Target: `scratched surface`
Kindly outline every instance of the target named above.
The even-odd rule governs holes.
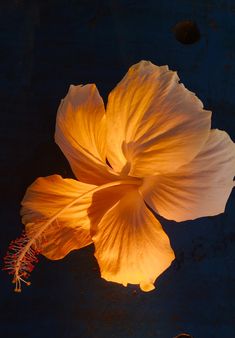
[[[178,71],[181,81],[201,98],[206,108],[213,111],[213,126],[227,131],[235,142],[235,1],[210,0],[94,1],[66,0],[30,1],[0,1],[0,131],[1,237],[0,256],[4,255],[10,240],[19,235],[22,228],[19,215],[19,205],[27,186],[37,177],[56,173],[72,178],[71,170],[53,140],[56,111],[60,100],[66,94],[69,84],[96,83],[105,101],[108,93],[122,77],[130,65],[144,58],[160,65],[168,64],[170,68]],[[155,292],[143,293],[135,285],[125,288],[100,279],[98,266],[93,255],[93,246],[71,253],[65,259],[55,262],[42,258],[31,276],[32,286],[24,289],[21,294],[14,294],[7,274],[1,271],[0,282],[0,337],[7,338],[79,338],[116,338],[143,337],[172,338],[181,332],[188,332],[195,338],[235,338],[235,268],[235,195],[233,191],[228,202],[225,214],[177,224],[161,219],[163,225],[170,238],[177,257],[173,264],[157,281]],[[196,43],[185,45],[176,40],[172,30],[174,26],[183,20],[194,20],[200,31],[200,39]]]

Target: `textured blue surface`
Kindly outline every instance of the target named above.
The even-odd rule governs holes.
[[[18,1],[2,1],[0,5],[0,88],[1,109],[0,113],[1,209],[1,258],[6,251],[9,241],[18,235],[22,228],[19,215],[19,204],[26,188],[36,177],[57,173],[67,177],[72,175],[68,164],[53,141],[54,126],[57,106],[71,84],[95,82],[105,100],[108,93],[122,77],[130,65],[142,59],[150,60],[159,65],[168,64],[171,69],[177,70],[184,85],[196,93],[204,103],[206,108],[213,111],[213,126],[227,131],[235,141],[235,2],[219,0],[135,1],[59,1]],[[93,255],[93,246],[69,254],[63,261],[53,262],[42,257],[32,276],[32,286],[24,289],[21,294],[13,293],[9,278],[3,271],[0,276],[1,290],[0,338],[45,338],[49,337],[62,338],[115,338],[144,337],[171,338],[184,331],[192,334],[194,338],[235,338],[235,289],[234,285],[235,239],[234,191],[229,200],[225,214],[178,224],[160,219],[170,238],[177,257],[171,267],[158,279],[155,292],[143,293],[136,286],[123,287],[100,279],[98,266]],[[201,38],[196,44],[184,45],[177,42],[171,29],[179,22],[186,19],[196,21],[201,33]]]

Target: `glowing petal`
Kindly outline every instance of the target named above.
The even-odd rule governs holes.
[[[167,66],[157,67],[150,62],[143,61],[131,67],[123,79],[109,95],[107,110],[107,155],[110,163],[116,171],[139,177],[160,173],[173,172],[179,167],[193,159],[207,140],[210,128],[211,112],[203,110],[202,102],[191,92],[186,89],[183,84],[179,84],[179,79],[176,72],[170,71]]]
[[[27,190],[23,200],[21,209],[22,221],[26,226],[26,231],[29,238],[32,238],[38,232],[45,222],[75,199],[79,196],[96,187],[93,185],[85,184],[72,179],[63,179],[59,174],[37,179]],[[40,249],[40,253],[51,259],[58,259],[62,258],[72,250],[81,248],[91,243],[90,230],[90,222],[87,216],[87,209],[90,205],[92,200],[92,193],[89,194],[80,201],[69,208],[64,210],[43,233],[38,244]]]
[[[234,184],[233,180],[235,173],[235,145],[232,141],[227,133],[219,130],[212,130],[208,139],[202,151],[188,164],[180,168],[171,174],[146,178],[141,189],[144,199],[149,206],[165,218],[177,221],[182,221],[207,216],[213,216],[218,214],[224,212],[225,206]]]
[[[155,280],[171,263],[174,258],[174,254],[171,248],[169,240],[161,225],[147,208],[142,198],[136,189],[129,188],[129,192],[126,188],[126,194],[109,209],[104,215],[98,225],[93,226],[91,221],[92,238],[95,244],[96,249],[95,254],[99,264],[101,272],[101,276],[107,280],[117,282],[127,286],[127,283],[135,284],[139,284],[143,291],[149,291],[154,288],[153,284]]]
[[[56,125],[55,140],[68,160],[76,177],[81,181],[98,185],[103,184],[110,180],[114,180],[115,176],[111,174],[111,170],[106,164],[106,125],[104,105],[102,100],[95,85],[88,84],[84,86],[71,86],[67,95],[61,103],[58,109]]]

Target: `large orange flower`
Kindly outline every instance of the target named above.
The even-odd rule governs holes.
[[[223,211],[234,184],[233,179],[235,171],[235,145],[224,131],[211,130],[211,112],[204,109],[201,101],[180,83],[176,72],[170,71],[167,66],[158,67],[150,62],[142,61],[130,68],[127,74],[110,94],[106,111],[102,100],[95,85],[71,86],[67,95],[59,106],[56,123],[55,140],[67,158],[77,179],[65,179],[58,175],[39,178],[28,188],[22,202],[22,220],[26,228],[25,235],[11,244],[10,251],[6,257],[6,269],[13,273],[17,291],[21,290],[21,281],[25,281],[33,267],[37,251],[50,259],[61,259],[72,250],[81,248],[93,242],[95,246],[95,254],[101,270],[101,276],[107,280],[124,284],[140,284],[140,288],[145,291],[153,290],[156,278],[171,264],[174,254],[168,237],[148,207],[163,217],[177,221],[181,221],[219,214]]]

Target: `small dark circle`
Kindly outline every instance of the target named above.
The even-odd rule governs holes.
[[[176,24],[173,29],[173,32],[175,36],[176,40],[183,44],[192,44],[197,42],[198,41],[199,41],[201,35],[199,29],[197,25],[194,21],[186,20],[187,21],[182,21]]]

